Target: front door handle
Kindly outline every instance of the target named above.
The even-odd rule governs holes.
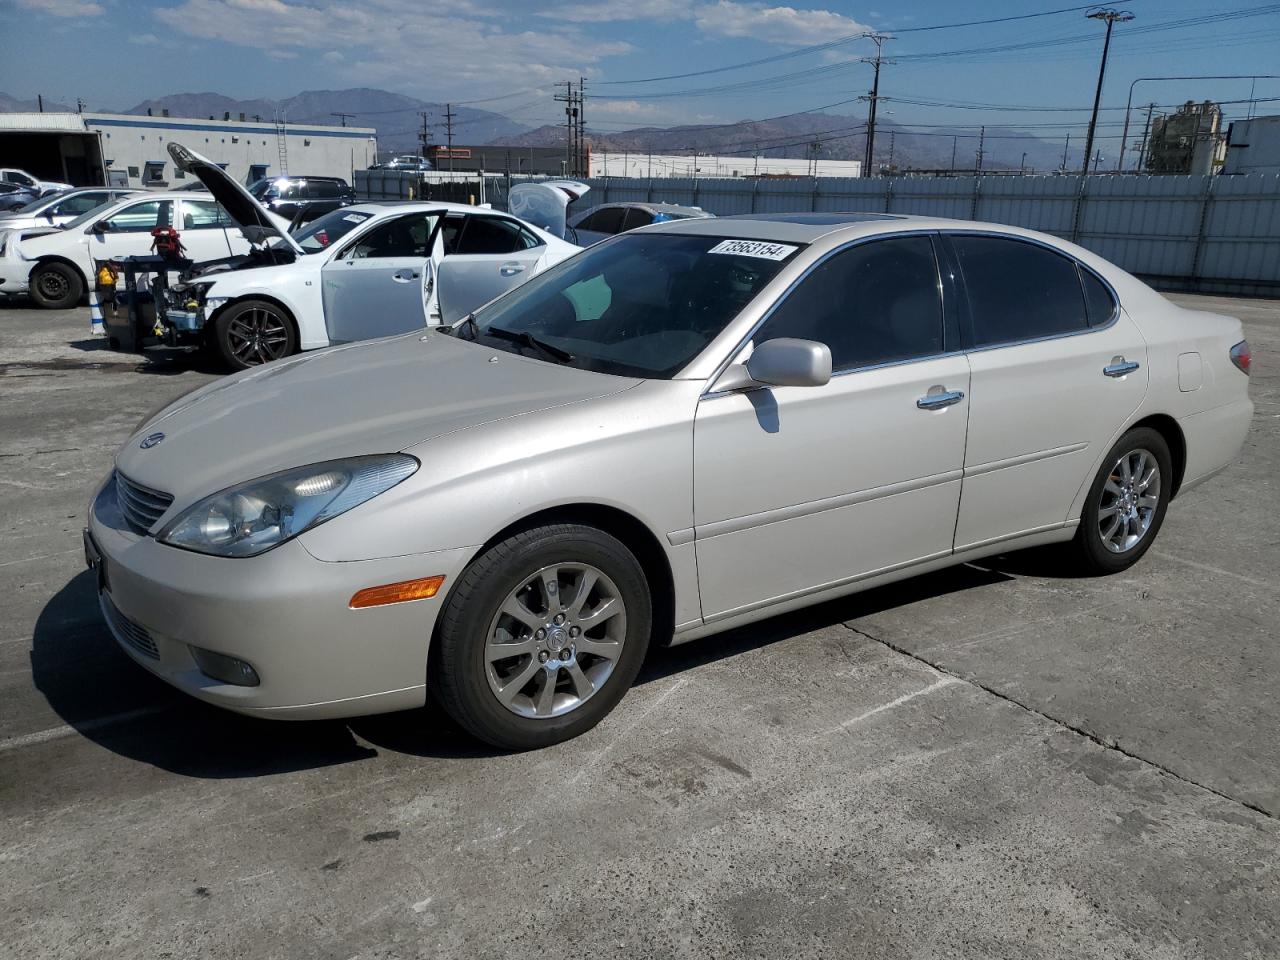
[[[1103,368],[1103,374],[1108,377],[1117,378],[1124,376],[1139,369],[1140,363],[1133,361],[1126,361],[1122,356],[1118,356],[1112,359],[1112,363]]]
[[[415,271],[410,268],[407,268],[398,270],[392,274],[392,279],[397,282],[404,283],[410,282],[420,277],[420,273]]]
[[[936,392],[931,392],[915,401],[918,408],[926,410],[933,410],[948,407],[961,402],[964,398],[964,393],[960,391],[949,391],[939,388],[933,388]]]
[[[527,267],[523,264],[518,262],[508,262],[501,265],[500,270],[500,274],[505,277],[512,276],[524,271]]]

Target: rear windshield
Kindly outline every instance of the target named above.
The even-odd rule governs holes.
[[[749,304],[801,247],[765,241],[665,234],[627,234],[588,249],[521,286],[478,312],[474,329],[469,323],[457,326],[459,336],[475,336],[486,344],[547,360],[547,352],[490,332],[491,328],[528,334],[574,356],[565,364],[618,375],[668,379],[689,363]]]
[[[371,214],[358,212],[339,208],[312,221],[291,236],[308,254],[322,251],[370,218]]]

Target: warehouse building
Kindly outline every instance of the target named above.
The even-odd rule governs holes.
[[[370,128],[285,124],[257,121],[224,114],[223,119],[197,119],[94,113],[0,113],[0,164],[24,169],[39,178],[81,185],[112,185],[166,189],[178,188],[190,181],[172,164],[165,147],[174,140],[223,166],[235,179],[246,184],[261,178],[285,173],[341,177],[351,182],[354,170],[367,168],[377,156],[376,130]]]
[[[1280,116],[1268,116],[1236,121],[1229,126],[1226,161],[1222,171],[1225,174],[1280,174]]]

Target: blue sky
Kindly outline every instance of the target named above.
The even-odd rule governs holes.
[[[1070,0],[995,3],[975,0],[906,0],[783,5],[762,0],[563,0],[553,3],[405,0],[0,0],[0,35],[7,37],[0,89],[25,99],[38,93],[69,103],[82,96],[92,109],[115,110],[164,93],[214,91],[240,98],[280,98],[308,89],[373,86],[437,101],[471,102],[532,125],[562,119],[550,98],[554,80],[587,75],[589,123],[601,130],[695,122],[722,123],[831,106],[829,112],[863,117],[872,70],[860,61],[875,49],[865,38],[807,50],[872,30],[890,34],[882,78],[883,112],[899,123],[966,127],[982,123],[1021,127],[1055,140],[1084,128],[1092,98],[1104,27],[1080,10],[995,24],[927,30],[922,27],[1032,14],[1073,6]],[[1150,75],[1280,73],[1280,5],[1248,0],[1134,0],[1121,6],[1137,18],[1116,28],[1104,105],[1102,136],[1115,138],[1130,80]],[[1188,99],[1246,100],[1251,83],[1226,80],[1139,85],[1135,103],[1173,104]],[[709,70],[781,55],[770,63],[677,79],[637,83],[649,78]],[[1280,114],[1280,80],[1257,82],[1256,96],[1279,98],[1257,110]],[[1225,20],[1177,25],[1177,20],[1225,16]],[[1228,116],[1243,116],[1244,104],[1226,106]]]

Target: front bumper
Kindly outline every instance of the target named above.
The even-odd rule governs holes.
[[[108,482],[91,506],[85,549],[101,557],[100,600],[107,625],[123,650],[140,665],[191,696],[242,713],[288,719],[309,719],[363,715],[421,706],[425,701],[427,651],[440,604],[473,552],[464,548],[376,560],[341,562],[317,561],[297,538],[255,558],[218,558],[171,547],[130,531],[115,506],[114,483]],[[443,574],[446,588],[433,599],[355,610],[347,606],[354,593],[366,587]],[[261,678],[259,686],[237,686],[207,677],[196,665],[189,644],[250,662]]]

